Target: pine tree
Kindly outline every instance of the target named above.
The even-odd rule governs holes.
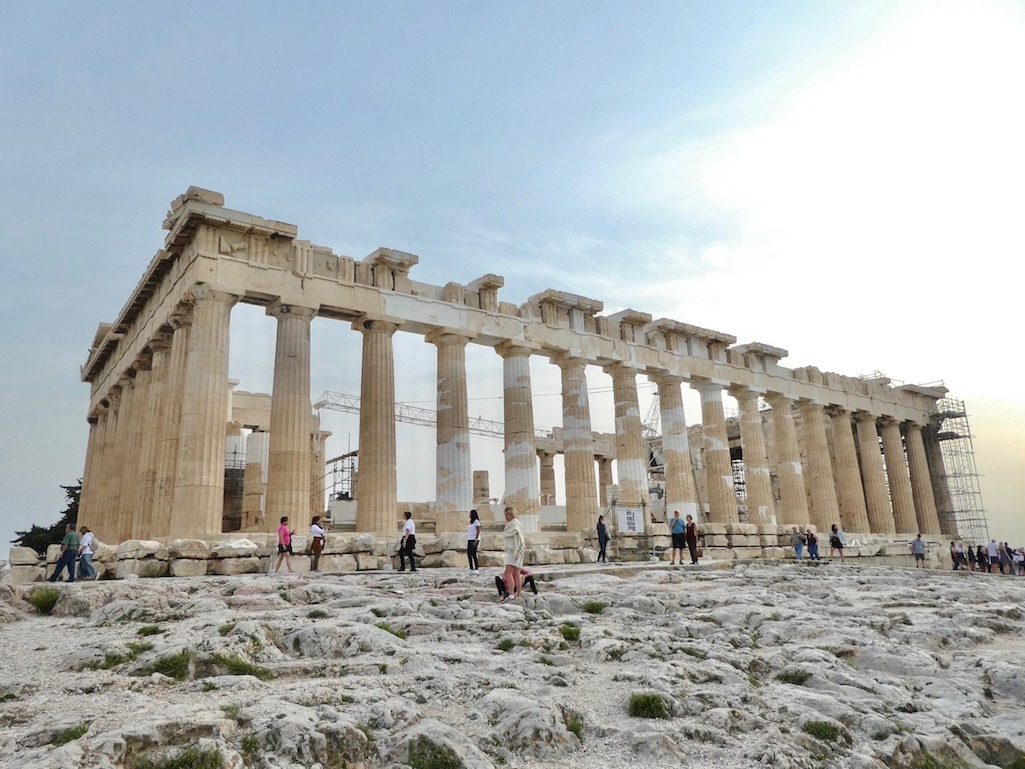
[[[61,487],[65,490],[66,506],[59,521],[49,528],[34,525],[27,531],[17,531],[15,539],[11,541],[15,546],[30,547],[43,556],[49,545],[59,543],[63,538],[67,524],[77,525],[77,521],[82,484],[80,479],[76,485]]]

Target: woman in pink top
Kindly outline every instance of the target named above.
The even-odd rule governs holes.
[[[292,534],[288,526],[289,517],[285,516],[280,518],[280,524],[278,530],[278,551],[279,557],[273,573],[277,573],[284,559],[289,572],[292,572],[291,562],[292,548],[291,540]]]

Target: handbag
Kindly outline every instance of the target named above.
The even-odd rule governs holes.
[[[696,551],[696,557],[700,558],[703,557],[703,548],[697,548]]]

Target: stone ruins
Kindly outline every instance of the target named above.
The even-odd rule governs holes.
[[[936,537],[954,525],[932,414],[943,387],[894,386],[886,379],[868,379],[779,365],[787,350],[759,342],[740,344],[728,334],[630,309],[603,316],[603,302],[550,288],[517,305],[499,298],[505,279],[489,273],[465,284],[428,285],[411,279],[418,256],[381,247],[360,261],[298,238],[298,227],[225,208],[222,194],[193,187],[174,201],[163,225],[168,234],[115,322],[100,324],[81,374],[91,387],[88,420],[90,427],[79,517],[105,542],[223,537],[226,444],[256,425],[250,439],[265,441],[266,483],[247,471],[246,498],[261,500],[265,515],[245,531],[272,533],[284,514],[302,531],[311,514],[311,486],[323,473],[325,437],[311,404],[310,329],[314,317],[342,321],[363,336],[355,531],[394,538],[402,516],[397,494],[393,336],[398,332],[419,334],[437,347],[437,497],[430,506],[437,535],[464,531],[466,513],[474,504],[474,476],[470,459],[465,354],[467,344],[491,346],[504,362],[504,503],[515,507],[535,539],[542,537],[542,500],[565,499],[564,535],[592,532],[615,465],[619,507],[650,510],[649,475],[637,390],[639,374],[657,384],[661,415],[665,510],[695,515],[705,534],[748,536],[747,544],[778,545],[791,524],[825,530],[837,522],[850,534],[897,540],[921,532]],[[229,317],[237,302],[260,305],[277,320],[273,391],[268,404],[233,389],[228,377]],[[561,369],[565,488],[556,494],[552,447],[539,447],[535,434],[529,362],[531,355],[544,356]],[[610,446],[596,450],[585,377],[586,366],[599,366],[613,378],[616,432]],[[700,393],[700,446],[689,439],[681,388],[685,383]],[[739,405],[739,442],[728,435],[724,395]],[[733,462],[742,457],[745,481],[742,500],[735,489]],[[666,534],[665,526],[645,514],[646,535]]]

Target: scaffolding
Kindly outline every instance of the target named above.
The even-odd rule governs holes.
[[[943,478],[934,475],[934,489],[938,489],[938,507],[948,507],[941,514],[945,513],[952,518],[953,528],[959,538],[975,544],[986,543],[990,538],[987,519],[982,502],[971,431],[964,402],[953,398],[944,398],[937,401],[934,422],[936,426],[935,436],[942,458],[942,463],[945,474],[945,489]],[[940,504],[945,491],[949,499],[949,505]]]

